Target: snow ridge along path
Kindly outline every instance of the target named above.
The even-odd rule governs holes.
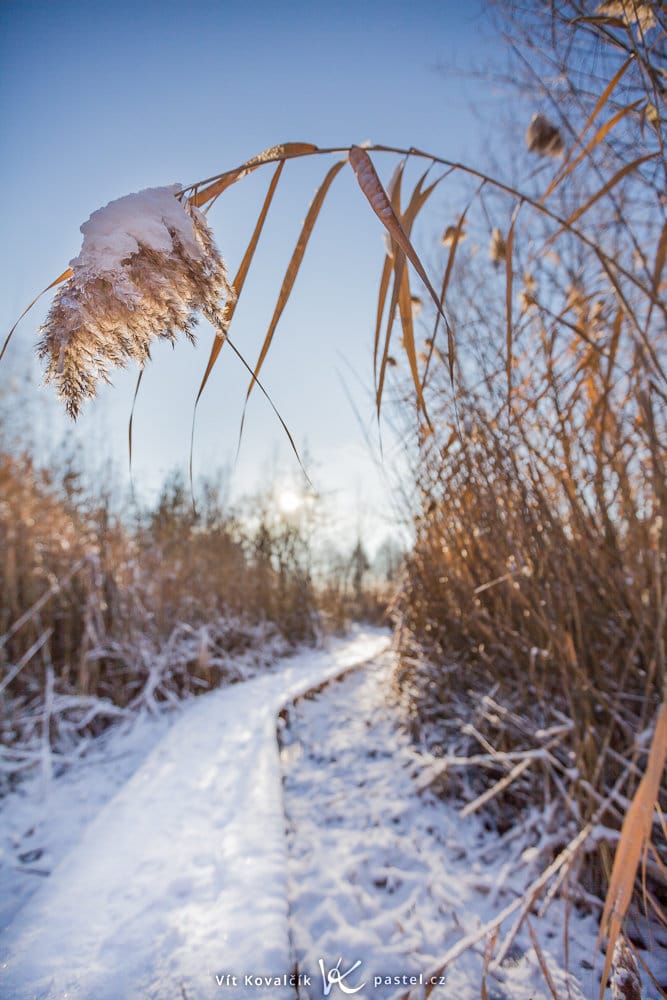
[[[291,957],[288,920],[288,867],[279,752],[276,737],[277,715],[285,704],[318,685],[382,653],[389,645],[387,634],[368,631],[327,651],[305,651],[286,661],[284,668],[205,695],[190,703],[133,776],[99,812],[76,845],[16,916],[0,944],[0,995],[6,1000],[51,1000],[68,997],[81,1000],[198,999],[218,993],[217,978],[233,967],[266,976],[289,976]],[[253,999],[295,996],[294,986],[252,986]],[[225,983],[225,1000],[248,994],[239,980],[238,991]]]

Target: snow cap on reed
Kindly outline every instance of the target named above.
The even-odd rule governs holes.
[[[125,366],[131,358],[142,366],[148,361],[153,337],[174,341],[180,330],[192,341],[198,311],[220,329],[224,323],[224,302],[235,297],[203,213],[175,196],[181,186],[177,185],[142,190],[116,200],[95,212],[81,227],[83,242],[80,255],[70,262],[73,274],[58,290],[42,329],[37,354],[46,363],[45,379],[55,383],[70,415],[76,419],[84,400],[95,396],[99,381],[109,381],[111,368]]]

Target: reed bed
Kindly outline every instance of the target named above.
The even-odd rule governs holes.
[[[307,540],[294,526],[266,520],[252,527],[223,506],[213,485],[205,490],[200,512],[194,513],[189,491],[177,477],[167,482],[154,509],[141,511],[115,510],[106,496],[89,496],[75,471],[38,469],[30,457],[0,454],[0,668],[1,790],[41,759],[45,745],[62,761],[110,723],[140,709],[153,711],[176,700],[238,679],[301,642],[314,642],[321,630]]]
[[[462,817],[479,810],[504,838],[522,824],[549,874],[519,909],[513,928],[490,949],[499,962],[532,909],[563,891],[578,905],[601,910],[600,940],[608,939],[600,996],[611,971],[614,996],[638,996],[639,973],[627,941],[620,945],[623,920],[631,943],[645,940],[636,920],[642,911],[663,922],[667,900],[664,779],[667,612],[667,403],[665,372],[667,353],[664,101],[653,83],[664,70],[664,12],[656,5],[614,5],[614,11],[574,3],[514,8],[506,26],[519,46],[523,91],[549,104],[549,115],[535,114],[525,136],[526,179],[519,198],[483,180],[458,221],[468,240],[449,239],[445,282],[450,330],[440,332],[434,315],[422,347],[422,396],[411,404],[428,409],[430,425],[418,429],[414,473],[420,495],[415,544],[394,609],[402,660],[395,681],[411,715],[414,734],[442,756],[433,787],[461,799]],[[595,80],[582,59],[585,52],[596,55]],[[454,379],[447,370],[453,340],[457,346]]]

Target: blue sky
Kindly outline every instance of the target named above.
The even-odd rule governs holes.
[[[276,142],[296,139],[332,146],[367,140],[400,146],[416,145],[447,157],[476,160],[480,147],[479,124],[469,109],[484,102],[488,89],[460,71],[485,66],[494,56],[493,34],[479,4],[441,0],[317,3],[214,2],[52,3],[6,0],[0,7],[0,130],[4,144],[0,175],[4,194],[0,278],[0,329],[7,331],[30,298],[65,268],[80,246],[79,226],[96,208],[130,191],[171,182],[190,183],[229,168]],[[382,235],[349,170],[340,174],[323,210],[264,372],[264,381],[299,444],[309,452],[315,488],[330,496],[346,532],[353,521],[367,534],[382,534],[375,512],[383,506],[381,486],[340,378],[344,377],[365,426],[372,430],[372,329],[383,246]],[[150,499],[169,468],[187,469],[192,405],[208,354],[211,333],[202,324],[199,348],[159,346],[146,376],[136,411],[134,479],[140,494]],[[127,464],[127,423],[136,372],[121,373],[72,427],[41,381],[31,351],[48,305],[47,298],[22,323],[0,375],[0,392],[31,371],[34,384],[22,406],[39,440],[85,442],[95,462],[112,462],[122,480]],[[251,363],[257,356],[288,260],[310,201],[329,164],[319,158],[289,163],[230,333]],[[195,448],[195,472],[204,472],[233,462],[246,377],[231,353],[223,352],[200,408]],[[257,394],[251,400],[241,454],[233,475],[233,493],[248,492],[272,475],[294,477],[295,467],[271,410]],[[269,180],[261,171],[227,191],[208,216],[232,275],[244,250]],[[436,240],[456,203],[456,190],[444,187],[417,235],[427,258],[437,256]],[[379,156],[379,172],[387,178],[396,162]],[[391,429],[386,428],[387,454],[393,453]]]

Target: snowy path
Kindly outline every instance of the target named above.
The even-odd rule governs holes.
[[[322,958],[326,974],[342,958],[339,972],[346,973],[358,960],[360,964],[344,982],[350,988],[366,984],[355,996],[360,1000],[387,1000],[407,991],[416,982],[415,996],[422,997],[418,976],[428,977],[451,946],[481,926],[521,893],[533,874],[524,859],[529,842],[519,824],[510,843],[501,844],[497,835],[485,829],[480,816],[460,817],[458,804],[418,790],[429,772],[429,758],[416,752],[387,696],[390,686],[391,656],[377,659],[370,668],[351,674],[291,708],[281,733],[285,804],[289,824],[291,919],[293,946],[300,970],[309,974],[313,983],[301,991],[300,1000],[319,1000],[326,995],[319,963]],[[564,907],[558,899],[534,926],[559,997],[580,1000],[598,994],[591,970],[597,927],[593,918],[569,914],[569,964],[563,947]],[[524,925],[502,964],[490,968],[487,989],[490,1000],[553,1000]],[[485,939],[451,965],[443,983],[435,984],[431,1000],[479,1000]],[[334,1000],[342,996],[334,985],[329,995]]]
[[[227,983],[219,994],[215,976],[227,976],[232,968],[259,975],[281,975],[290,971],[287,893],[287,860],[279,753],[276,742],[276,716],[284,704],[310,688],[379,653],[388,646],[386,635],[363,633],[332,652],[306,652],[287,661],[285,668],[199,698],[189,705],[139,769],[88,825],[81,839],[17,915],[0,942],[0,995],[6,1000],[66,997],[101,1000],[163,999],[248,996],[241,982],[237,991]],[[252,997],[295,996],[293,987],[252,987]]]
[[[411,977],[428,976],[451,948],[516,899],[542,868],[534,842],[543,832],[545,816],[525,817],[501,838],[476,815],[461,819],[460,802],[439,798],[428,789],[439,763],[414,748],[388,695],[393,660],[386,635],[368,631],[325,652],[308,650],[251,679],[191,701],[171,719],[165,715],[117,732],[40,793],[39,778],[0,804],[0,912],[0,999],[14,1000],[295,1000],[297,994],[289,979],[296,967],[301,976],[298,1000],[338,1000],[348,994],[363,1000],[388,1000],[406,992]],[[556,898],[544,916],[530,916],[542,959],[561,999],[578,1000],[598,995],[592,964],[597,923]],[[505,957],[489,966],[487,980],[488,1000],[548,1000],[552,998],[525,923],[509,943],[513,917],[503,925],[497,947],[507,940]],[[448,967],[445,983],[431,993],[432,1000],[479,999],[486,942],[483,936]],[[664,982],[667,940],[644,958]]]

